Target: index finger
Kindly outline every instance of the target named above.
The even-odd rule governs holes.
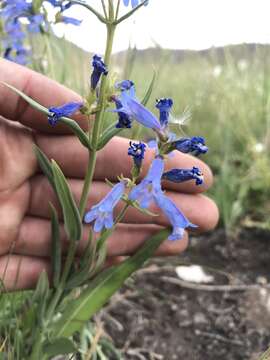
[[[0,81],[5,82],[13,86],[44,106],[48,108],[52,106],[58,106],[71,101],[81,101],[80,96],[71,90],[48,78],[27,68],[3,59],[0,59]],[[33,108],[18,95],[2,84],[0,84],[0,115],[11,120],[20,122],[22,124],[33,129],[44,132],[59,133],[63,134],[70,133],[69,129],[60,123],[57,127],[53,127],[49,124],[46,116]],[[87,129],[87,121],[85,116],[79,114],[73,117],[83,129]]]

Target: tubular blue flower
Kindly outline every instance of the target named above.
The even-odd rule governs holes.
[[[6,2],[4,7],[1,11],[1,16],[5,17],[3,18],[15,19],[24,14],[24,15],[30,11],[33,5],[25,0],[10,0]]]
[[[122,107],[116,110],[112,110],[115,112],[122,113],[126,114],[129,118],[134,119],[145,127],[150,128],[157,131],[161,131],[161,126],[159,122],[155,116],[145,107],[138,100],[135,95],[135,88],[133,84],[127,91],[122,85],[122,92],[120,96],[119,100],[122,106]],[[124,81],[127,82],[127,80]]]
[[[128,155],[133,157],[134,163],[135,163],[136,167],[140,168],[142,164],[142,160],[144,159],[144,155],[146,150],[146,145],[140,142],[141,143],[132,143],[130,140],[130,146],[128,150]]]
[[[195,136],[197,137],[187,138],[183,138],[172,142],[172,148],[184,153],[194,153],[195,156],[199,156],[198,155],[207,153],[208,149],[208,148],[205,144],[205,140],[203,137],[199,137]]]
[[[164,160],[160,158],[154,159],[146,177],[137,185],[132,189],[129,195],[129,199],[133,201],[137,201],[141,208],[147,208],[154,199],[154,194],[161,192],[161,177],[164,170]]]
[[[105,76],[109,73],[108,72],[107,68],[101,57],[97,55],[94,55],[92,61],[92,65],[94,69],[91,75],[91,89],[94,90],[95,90],[102,74],[106,75]]]
[[[154,195],[154,199],[156,204],[162,211],[168,219],[170,222],[173,228],[173,230],[171,234],[168,238],[170,240],[179,240],[183,238],[185,228],[189,227],[196,228],[197,226],[191,223],[182,213],[170,199],[161,192],[158,193]]]
[[[59,21],[64,23],[67,24],[71,24],[77,26],[79,26],[81,24],[82,20],[80,20],[70,17],[62,15],[62,16],[59,17]]]
[[[130,2],[133,9],[134,8],[138,6],[141,1],[141,3],[145,1],[143,0],[123,0],[123,2],[126,7],[129,6]],[[145,4],[145,6],[148,5],[148,0]]]
[[[132,118],[128,115],[127,114],[122,112],[118,112],[118,123],[114,126],[117,128],[131,128],[132,122]],[[113,98],[114,103],[115,101],[116,109],[121,109],[122,107],[121,101],[116,98]]]
[[[202,172],[196,167],[191,168],[193,169],[173,169],[167,172],[166,172],[162,175],[162,179],[167,180],[178,183],[183,182],[190,180],[196,180],[196,185],[202,185],[204,180]]]
[[[96,205],[92,207],[90,211],[86,213],[84,219],[85,223],[92,223],[95,219],[94,230],[96,232],[100,232],[104,228],[109,229],[113,227],[113,212],[114,208],[120,200],[125,190],[125,182],[121,181],[113,187],[111,191],[107,194],[105,198]]]
[[[170,98],[162,98],[156,100],[156,108],[159,109],[160,115],[160,122],[163,128],[168,126],[170,111],[173,105],[173,100]]]
[[[58,107],[50,107],[49,110],[50,114],[48,116],[48,120],[50,124],[50,125],[54,126],[58,122],[61,117],[65,116],[69,116],[73,114],[80,109],[83,105],[83,103],[81,102],[70,102],[68,103]]]

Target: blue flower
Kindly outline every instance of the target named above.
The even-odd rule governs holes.
[[[32,7],[32,4],[23,0],[8,0],[10,1],[6,2],[4,7],[1,11],[1,16],[5,17],[3,18],[15,19],[24,14],[24,15],[30,11]]]
[[[123,2],[125,6],[129,6],[129,5],[131,1],[131,5],[133,9],[134,8],[138,6],[141,1],[141,3],[145,1],[143,0],[130,0],[132,1],[128,0],[123,0]],[[145,5],[148,5],[148,2],[146,2]]]
[[[123,112],[117,112],[118,114],[118,123],[114,126],[117,128],[131,128],[132,120],[131,116],[130,116]],[[111,99],[115,102],[116,108],[118,110],[122,108],[122,104],[119,99],[115,98]]]
[[[10,61],[16,62],[18,64],[22,65],[26,65],[28,61],[29,52],[21,45],[21,47],[18,43],[16,46],[16,48],[6,48],[4,54],[4,58]]]
[[[71,102],[69,103],[62,105],[64,106],[56,107],[50,107],[49,110],[50,114],[48,116],[48,120],[50,124],[50,125],[54,126],[58,122],[61,117],[65,116],[69,116],[73,114],[80,109],[83,105],[83,103],[81,102]]]
[[[126,80],[122,83],[118,83],[122,85],[118,85],[122,91],[119,100],[122,106],[122,107],[116,110],[113,110],[114,112],[123,113],[127,115],[130,119],[134,119],[146,127],[157,131],[161,131],[161,125],[157,119],[147,108],[142,105],[136,97],[135,90],[133,83]],[[125,86],[132,84],[132,85],[125,89]]]
[[[60,21],[66,24],[73,24],[71,25],[79,26],[81,24],[82,20],[74,19],[76,18],[68,17],[63,15],[59,18],[59,22]]]
[[[135,83],[130,80],[124,80],[120,82],[118,82],[115,84],[115,88],[120,90],[123,91],[129,91],[129,94],[134,97],[135,97]]]
[[[163,179],[178,183],[183,182],[190,180],[196,180],[196,185],[201,185],[203,182],[203,175],[199,169],[200,168],[194,167],[191,169],[173,169],[163,174],[162,179]]]
[[[142,160],[144,159],[145,149],[146,151],[146,145],[140,142],[141,143],[132,143],[130,140],[130,146],[128,150],[128,155],[133,157],[134,162],[136,166],[136,167],[140,168],[142,164]]]
[[[92,65],[94,69],[91,75],[91,89],[94,90],[95,90],[102,74],[107,75],[108,73],[107,67],[106,66],[101,57],[97,55],[94,55],[92,61]]]
[[[173,230],[171,234],[168,238],[170,240],[179,240],[183,237],[184,231],[185,228],[189,227],[196,228],[197,226],[191,223],[182,213],[170,199],[161,192],[160,192],[156,194],[155,193],[154,199],[156,204],[162,211],[166,216],[170,222],[173,228]]]
[[[162,98],[156,100],[156,108],[159,109],[160,113],[160,122],[162,126],[163,127],[167,127],[169,120],[170,111],[173,105],[173,100],[170,98]]]
[[[111,191],[107,194],[105,198],[96,205],[92,207],[90,211],[86,213],[84,219],[85,223],[90,223],[95,220],[94,229],[95,232],[100,232],[104,228],[109,229],[113,227],[113,212],[114,208],[120,200],[125,190],[125,182],[121,181],[113,187]]]
[[[205,141],[203,137],[194,137],[190,138],[184,138],[177,140],[172,143],[172,148],[184,153],[194,153],[195,156],[198,156],[199,154],[203,154],[207,153],[208,149],[209,148],[205,145]]]
[[[147,208],[154,199],[154,194],[161,192],[161,177],[164,170],[164,160],[160,158],[154,159],[146,177],[137,185],[132,189],[129,195],[129,199],[133,201],[137,201],[141,208]]]

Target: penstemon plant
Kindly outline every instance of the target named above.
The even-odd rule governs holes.
[[[194,180],[198,186],[203,183],[203,176],[199,168],[164,170],[166,160],[175,151],[197,155],[206,153],[208,149],[202,136],[178,138],[170,131],[171,110],[173,105],[172,99],[162,98],[156,101],[159,118],[145,107],[151,95],[152,82],[142,102],[137,98],[134,81],[128,80],[117,81],[112,87],[112,75],[110,78],[110,67],[114,36],[117,26],[139,9],[148,4],[148,1],[129,0],[119,1],[112,0],[102,1],[103,14],[94,9],[91,5],[80,0],[61,1],[49,0],[51,4],[59,8],[60,12],[75,4],[85,7],[103,23],[107,30],[107,39],[104,59],[94,54],[92,61],[92,72],[87,96],[79,102],[70,102],[57,107],[53,106],[47,108],[8,84],[4,84],[14,91],[33,107],[46,115],[51,126],[55,127],[60,123],[65,124],[75,135],[88,152],[88,164],[80,201],[76,204],[66,178],[58,164],[54,160],[50,161],[38,147],[34,149],[40,166],[58,197],[62,210],[65,229],[69,242],[68,252],[63,261],[59,225],[59,216],[55,208],[51,204],[52,278],[50,284],[46,272],[41,274],[35,292],[25,300],[19,326],[28,321],[28,331],[20,331],[24,337],[19,346],[15,358],[26,359],[48,359],[56,355],[76,352],[76,337],[83,327],[122,285],[128,277],[148,260],[164,240],[181,241],[185,229],[195,227],[166,195],[162,190],[162,180],[180,183],[189,180]],[[112,187],[104,199],[90,209],[86,208],[96,164],[98,151],[102,150],[110,140],[124,129],[131,128],[133,122],[137,122],[142,126],[151,130],[154,138],[148,145],[141,142],[130,142],[130,147],[126,149],[127,153],[133,160],[133,166],[128,177],[118,174],[118,184],[107,183]],[[107,241],[117,225],[123,218],[129,207],[133,207],[145,214],[158,217],[148,209],[153,202],[171,223],[171,228],[163,230],[153,236],[132,256],[120,264],[104,269]],[[37,9],[43,9],[42,1],[12,0],[2,7],[7,14],[11,4],[19,11],[30,11],[30,7],[38,4]],[[78,244],[81,239],[83,223],[90,224],[88,244],[84,254],[78,261],[75,257]],[[140,181],[142,165],[148,148],[154,149],[155,155],[147,175]],[[71,116],[80,112],[88,119],[89,130],[85,132]],[[116,121],[108,127],[104,126],[107,112],[115,113]],[[31,28],[42,18],[35,14],[35,18],[27,17]],[[118,215],[114,217],[114,208],[121,201],[125,204]],[[119,15],[121,6],[125,6],[128,10],[124,16]],[[41,12],[43,23],[45,18]],[[15,47],[15,55],[19,56]]]

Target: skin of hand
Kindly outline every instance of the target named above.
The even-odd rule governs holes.
[[[59,204],[48,182],[39,169],[33,150],[33,143],[36,143],[47,156],[56,160],[66,175],[76,200],[79,200],[87,164],[87,151],[64,125],[59,124],[53,127],[49,125],[46,116],[31,108],[27,103],[5,86],[0,83],[0,245],[0,276],[7,290],[32,288],[44,268],[50,273],[50,222],[49,201],[59,209]],[[204,162],[191,156],[177,152],[167,163],[167,168],[190,168],[197,165],[204,173],[205,183],[201,186],[197,186],[191,181],[183,184],[163,183],[166,193],[184,213],[191,222],[199,226],[197,231],[201,232],[213,229],[218,222],[218,211],[214,202],[203,194],[213,183],[212,172]],[[14,86],[46,107],[62,105],[67,102],[81,100],[77,94],[55,82],[22,66],[0,59],[0,80]],[[161,228],[169,225],[168,221],[163,215],[152,217],[141,213],[135,209],[131,208],[108,241],[108,263],[113,263],[133,253],[149,237]],[[101,200],[110,189],[104,181],[105,178],[117,183],[117,175],[122,174],[128,176],[132,165],[132,160],[127,154],[129,140],[116,137],[99,152],[93,185],[88,200],[87,209]],[[165,241],[156,253],[160,256],[176,255],[185,250],[188,243],[187,231],[181,241]],[[86,244],[89,229],[89,225],[85,225],[82,239],[78,247],[77,257],[83,252]],[[145,175],[154,155],[149,149],[146,153],[142,174],[142,178]],[[87,129],[87,121],[81,114],[74,117],[83,129]],[[62,239],[65,252],[68,245],[62,225],[61,226]],[[123,203],[116,207],[115,215],[120,211]],[[157,213],[158,209],[153,206],[152,211]]]

